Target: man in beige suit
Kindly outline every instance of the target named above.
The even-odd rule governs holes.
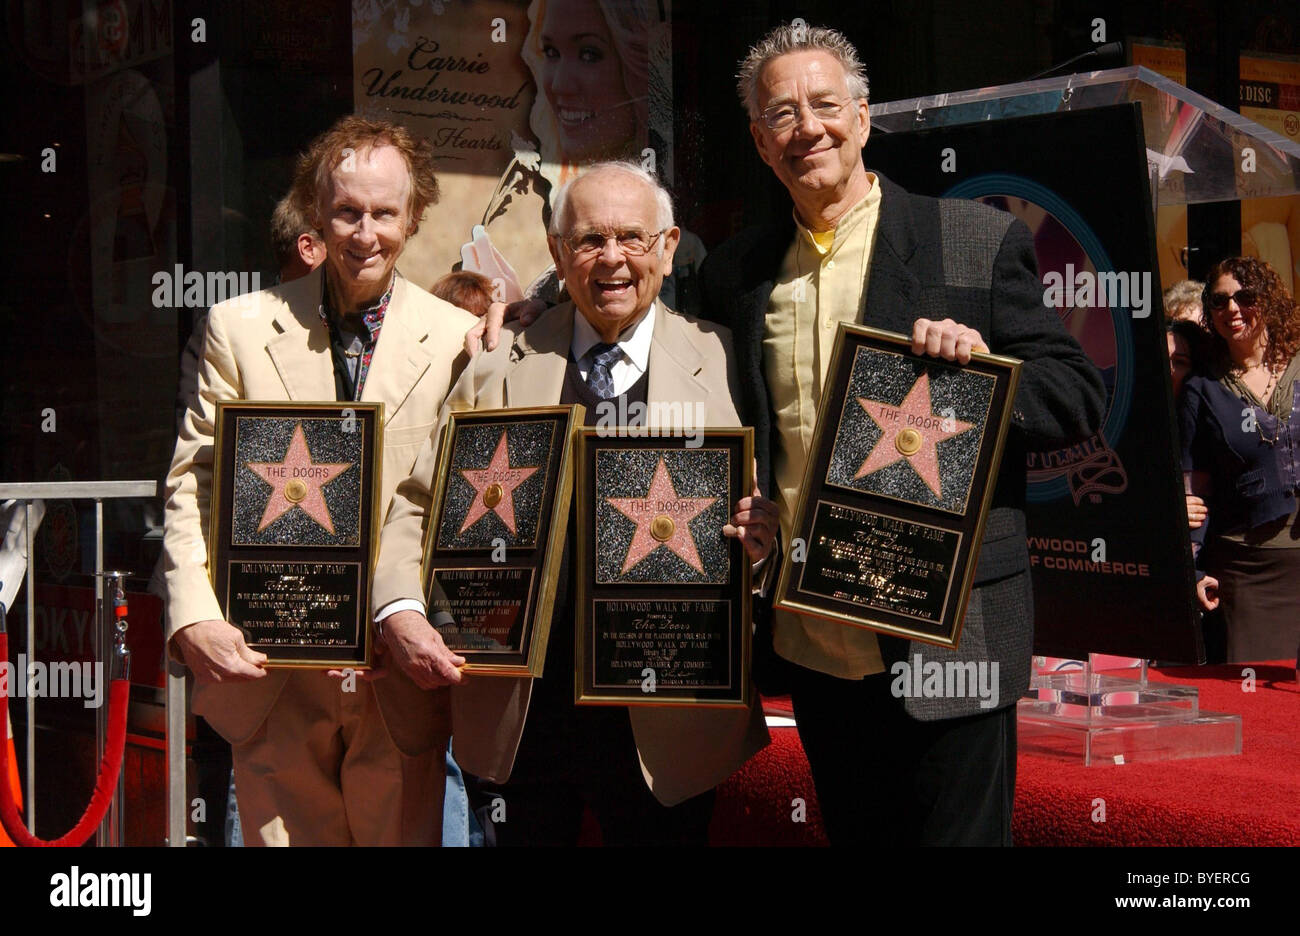
[[[712,789],[770,740],[756,701],[749,711],[575,707],[572,699],[574,570],[569,537],[543,679],[465,676],[451,691],[457,760],[482,780],[476,801],[496,844],[570,844],[577,841],[584,806],[592,808],[607,844],[705,844],[712,810]],[[573,301],[552,308],[525,331],[512,323],[494,349],[473,359],[448,398],[442,418],[452,411],[582,402],[593,424],[602,405],[643,402],[650,412],[691,412],[702,403],[707,426],[738,426],[733,394],[736,380],[727,329],[675,313],[655,300],[679,238],[668,193],[633,163],[600,163],[557,193],[550,247]],[[375,587],[376,618],[385,628],[413,621],[426,627],[420,572],[422,525],[429,511],[435,441],[420,454],[412,476],[399,486],[382,538]],[[777,521],[775,505],[758,496],[741,499],[726,533],[740,538],[752,560],[764,559],[773,542]]]
[[[218,400],[352,400],[383,402],[382,499],[386,506],[434,426],[445,395],[465,363],[461,339],[476,320],[468,313],[433,297],[395,273],[396,260],[437,191],[428,147],[399,126],[347,116],[316,140],[298,164],[293,195],[323,233],[327,255],[322,272],[214,306],[209,317],[198,372],[197,393],[183,420],[168,481],[165,544],[169,646],[196,674],[193,706],[232,744],[240,813],[247,841],[268,844],[434,844],[440,837],[445,746],[450,730],[447,693],[427,691],[446,681],[432,675],[432,634],[389,629],[387,678],[343,682],[319,671],[265,669],[265,656],[248,648],[240,630],[225,621],[206,569],[215,405]]]

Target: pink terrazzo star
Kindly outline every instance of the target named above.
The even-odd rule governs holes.
[[[314,463],[303,432],[302,423],[297,423],[283,461],[278,463],[246,463],[247,467],[273,487],[257,532],[262,531],[278,518],[296,506],[300,508],[321,526],[334,535],[335,529],[321,488],[351,467],[353,463]]]
[[[698,572],[703,573],[702,564],[689,529],[689,521],[711,506],[717,497],[694,498],[678,497],[662,456],[656,467],[647,495],[643,498],[606,498],[607,503],[636,523],[637,527],[622,569],[624,575],[661,545],[669,548]]]
[[[505,524],[512,535],[516,533],[516,521],[513,505],[513,491],[538,470],[540,466],[511,467],[509,463],[507,432],[503,431],[489,465],[484,469],[462,469],[461,474],[474,489],[476,493],[458,534],[462,534],[490,510],[495,512]]]
[[[938,499],[942,497],[937,455],[937,443],[967,431],[975,425],[954,419],[945,421],[943,417],[932,412],[928,373],[923,373],[916,381],[901,404],[897,405],[861,397],[855,398],[870,418],[879,426],[883,434],[855,475],[856,480],[905,458]]]

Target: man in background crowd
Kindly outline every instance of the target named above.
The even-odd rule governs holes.
[[[1199,323],[1201,316],[1201,298],[1204,287],[1203,283],[1191,280],[1184,280],[1176,283],[1163,292],[1163,304],[1167,322],[1183,320]]]
[[[278,283],[287,283],[300,278],[315,270],[326,258],[325,243],[302,209],[297,206],[290,195],[286,195],[277,203],[271,218],[270,238],[272,250],[278,269]]]

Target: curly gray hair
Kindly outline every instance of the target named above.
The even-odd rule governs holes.
[[[764,66],[777,57],[794,51],[819,50],[828,53],[838,60],[844,70],[850,95],[855,99],[868,99],[869,85],[864,67],[855,48],[844,35],[835,29],[796,22],[778,26],[751,47],[739,67],[737,88],[742,105],[746,108],[751,121],[759,118],[758,95],[758,79]]]
[[[1205,283],[1192,280],[1183,280],[1174,284],[1163,293],[1163,302],[1166,318],[1170,320],[1199,317]]]

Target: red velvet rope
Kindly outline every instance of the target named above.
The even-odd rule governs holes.
[[[89,804],[74,828],[62,837],[49,841],[40,839],[29,833],[16,806],[9,784],[2,780],[8,776],[8,745],[0,742],[0,823],[16,845],[27,847],[79,847],[86,842],[102,822],[114,794],[120,772],[125,743],[129,697],[129,679],[115,679],[110,682],[107,742],[97,776],[95,788]],[[0,726],[4,726],[8,710],[7,693],[0,692]],[[0,631],[0,660],[8,659],[8,635]],[[28,790],[29,798],[35,791]]]

